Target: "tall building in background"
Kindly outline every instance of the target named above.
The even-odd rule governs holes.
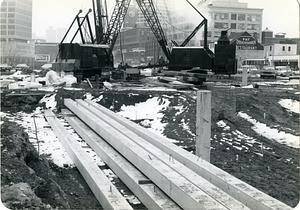
[[[0,59],[1,63],[6,63],[12,65],[20,64],[21,63],[25,63],[32,66],[33,62],[34,52],[34,45],[32,41],[32,0],[3,0],[1,4],[1,9],[0,26],[1,30],[0,32],[1,50],[1,54]]]
[[[132,1],[127,13],[123,28],[119,36],[114,49],[115,63],[121,63],[123,58],[124,63],[128,63],[130,65],[144,65],[150,63],[154,64],[158,62],[159,58],[164,55],[156,39],[146,21],[136,2]],[[153,2],[156,9],[159,20],[166,35],[168,34],[169,26],[169,13],[170,9],[168,7],[170,3],[166,0],[154,0]]]
[[[201,1],[198,6],[199,10],[204,13],[208,20],[208,40],[211,46],[217,41],[221,34],[221,31],[229,29],[229,33],[237,33],[246,31],[253,36],[261,43],[262,22],[263,14],[263,9],[249,8],[247,3],[242,3],[237,0],[212,0],[210,1]]]

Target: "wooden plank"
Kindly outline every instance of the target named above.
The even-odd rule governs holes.
[[[107,141],[111,145],[136,167],[149,178],[174,201],[180,206],[185,209],[227,209],[209,196],[193,184],[187,180],[160,160],[154,156],[150,155],[148,151],[131,141],[130,139],[86,109],[70,99],[65,99],[64,104],[83,121],[91,128]]]
[[[211,126],[211,91],[201,90],[197,92],[197,98],[196,119],[196,155],[200,157],[209,162],[210,162],[210,148]]]
[[[132,208],[126,200],[109,180],[106,176],[100,169],[97,165],[82,148],[78,144],[74,142],[64,127],[55,116],[51,110],[45,110],[45,116],[48,122],[51,126],[54,132],[59,139],[62,143],[68,154],[80,172],[98,200],[104,209],[111,209],[122,210],[126,209],[130,210]]]
[[[165,137],[156,134],[147,129],[137,125],[129,120],[117,115],[113,112],[96,103],[89,100],[84,100],[110,117],[136,133],[144,139],[148,141],[152,144],[156,146],[166,153],[171,154],[174,159],[176,159],[210,182],[224,191],[236,199],[243,203],[251,209],[271,210],[278,209],[284,209],[291,210],[292,208],[287,205],[268,195],[262,192],[248,184],[242,181],[204,160],[179,147],[172,143]]]
[[[175,210],[181,208],[167,196],[155,185],[146,177],[140,172],[129,162],[108,144],[99,136],[80,120],[74,115],[73,116],[69,115],[69,111],[62,110],[64,117],[72,127],[98,155],[114,172],[126,185],[140,200],[148,209],[153,210]]]
[[[92,106],[90,106],[85,102],[81,100],[76,100],[76,102],[86,109],[87,109],[110,125],[129,138],[134,142],[143,148],[151,154],[158,158],[167,165],[180,174],[204,192],[217,201],[226,208],[233,210],[248,209],[248,208],[238,201],[234,199],[223,191],[216,187],[193,171],[185,166],[181,163],[174,159],[169,155],[161,151],[161,150],[126,128],[127,127],[123,126],[116,121],[111,119],[111,118],[103,113]]]

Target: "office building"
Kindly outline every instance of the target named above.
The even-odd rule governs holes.
[[[1,37],[1,63],[6,63],[10,65],[14,65],[24,63],[30,66],[34,65],[33,64],[34,52],[34,45],[32,41],[32,0],[3,0],[1,4],[1,17],[0,21],[1,25],[1,29],[0,33]]]
[[[220,36],[222,30],[229,30],[229,34],[233,32],[237,33],[246,31],[254,37],[261,43],[262,22],[263,14],[263,9],[249,8],[247,3],[243,3],[236,0],[212,0],[210,1],[202,1],[198,4],[198,8],[204,15],[208,20],[208,42],[210,43],[210,47],[213,48],[215,43]]]
[[[125,20],[124,26],[119,36],[114,49],[115,63],[118,64],[122,62],[122,56],[124,63],[131,65],[144,65],[150,63],[154,64],[158,62],[159,58],[164,55],[156,39],[146,21],[136,2],[133,1],[130,6]],[[165,34],[167,37],[168,31],[169,20],[168,5],[167,0],[153,0],[157,13],[159,19]]]

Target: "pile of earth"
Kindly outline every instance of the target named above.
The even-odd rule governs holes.
[[[13,122],[9,122],[4,119],[4,122],[1,126],[1,196],[3,204],[10,209],[51,209],[55,208],[62,209],[97,209],[101,208],[98,202],[80,174],[76,168],[60,168],[46,159],[44,155],[39,156],[37,152],[29,141],[28,136],[20,127]]]

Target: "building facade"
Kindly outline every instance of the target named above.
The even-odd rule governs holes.
[[[264,46],[264,55],[266,59],[268,59],[271,64],[271,65],[278,66],[289,66],[293,69],[297,69],[299,65],[299,55],[297,55],[297,45],[298,44],[289,42],[285,43],[281,42],[281,43],[270,44]]]
[[[262,23],[263,13],[263,9],[249,8],[247,3],[242,3],[237,0],[213,0],[209,1],[205,1],[199,4],[198,7],[200,11],[204,13],[204,14],[208,20],[208,42],[210,43],[210,47],[213,48],[214,44],[220,36],[222,30],[229,30],[229,33],[236,32],[234,33],[247,31],[250,34],[260,42],[261,42]]]
[[[164,55],[156,39],[146,21],[136,2],[132,1],[127,13],[124,24],[123,28],[120,33],[118,39],[114,48],[114,52],[115,64],[121,63],[123,57],[123,62],[133,66],[140,65],[145,65],[149,63],[153,64],[158,62],[159,58]],[[157,12],[158,17],[163,28],[165,34],[167,37],[168,31],[169,20],[168,15],[167,0],[154,0],[153,2]]]
[[[34,69],[39,69],[45,64],[54,62],[58,54],[59,46],[58,48],[58,43],[41,42],[37,41],[36,43],[35,41],[35,46],[34,65]]]
[[[34,50],[34,44],[32,41],[32,0],[3,0],[1,4],[1,15],[0,19],[1,27],[0,36],[1,46],[1,63],[7,63],[10,65],[14,65],[24,63],[32,67],[33,66]]]
[[[271,65],[278,66],[289,66],[293,69],[299,69],[300,67],[300,38],[286,38],[286,34],[284,33],[280,33],[273,35],[273,32],[267,28],[262,33],[262,43],[264,46],[264,55],[265,59],[267,59]]]
[[[249,61],[252,60],[252,61],[259,60],[263,61],[265,59],[264,56],[264,49],[263,45],[260,44],[257,39],[247,32],[243,32],[241,33],[231,34],[231,43],[235,44],[236,46],[236,58],[238,63],[237,64],[238,68],[240,68]]]

